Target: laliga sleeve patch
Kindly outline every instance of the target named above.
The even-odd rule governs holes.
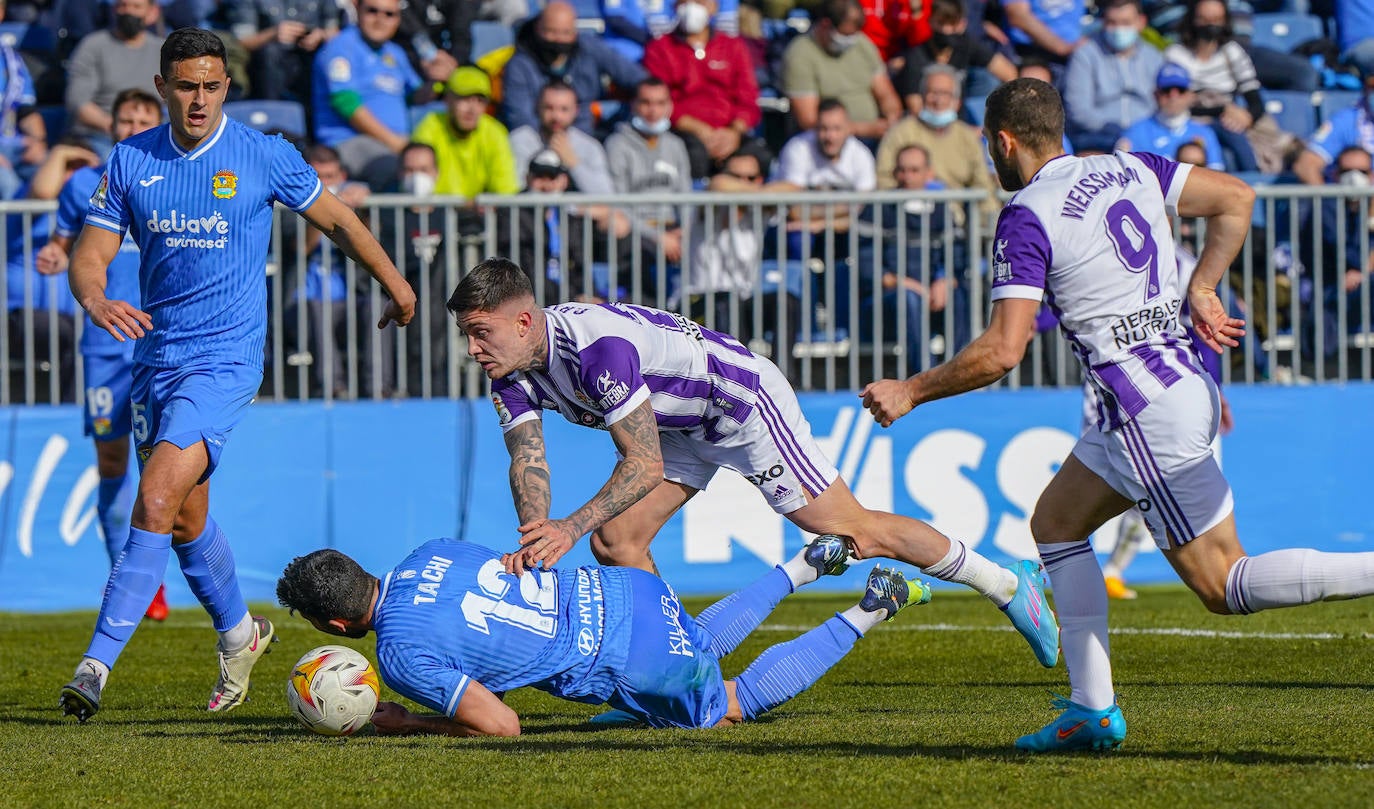
[[[497,413],[500,425],[504,425],[508,424],[512,421],[513,417],[511,412],[505,404],[499,394],[493,393],[491,398]]]
[[[108,194],[108,172],[103,173],[95,190],[89,200],[90,207],[102,209],[103,210],[107,208]]]
[[[346,57],[340,56],[330,60],[327,70],[327,74],[330,81],[339,83],[348,82],[351,78],[351,65]]]

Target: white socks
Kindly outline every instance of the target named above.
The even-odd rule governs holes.
[[[88,657],[83,657],[76,670],[76,674],[81,674],[84,669],[88,669],[94,672],[98,677],[101,689],[103,690],[107,682],[110,671],[109,667],[102,662],[94,658]]]
[[[966,585],[993,601],[1000,608],[1005,607],[1015,594],[1017,587],[1017,578],[1015,573],[992,562],[964,545],[961,541],[951,538],[949,551],[942,559],[930,566],[922,569],[925,574],[942,580]]]
[[[804,557],[807,548],[803,547],[801,551],[788,560],[778,566],[789,579],[793,587],[793,591],[818,579],[818,571],[807,563]]]
[[[862,634],[865,634],[888,618],[885,610],[866,611],[856,604],[839,613],[840,617],[850,624],[853,628]]]
[[[254,624],[250,614],[246,612],[242,619],[234,626],[228,630],[220,633],[219,644],[220,650],[229,653],[239,651],[252,642],[254,634]]]
[[[1060,643],[1072,690],[1069,699],[1091,710],[1105,710],[1114,704],[1107,622],[1108,602],[1102,573],[1089,541],[1041,544],[1039,550],[1052,584],[1060,626]]]
[[[1285,549],[1239,559],[1228,573],[1226,584],[1226,601],[1231,611],[1237,614],[1246,614],[1272,608],[1294,606],[1325,600],[1349,599],[1374,594],[1374,553],[1327,553],[1309,549]]]

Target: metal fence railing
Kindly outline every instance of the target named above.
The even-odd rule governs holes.
[[[279,209],[265,271],[269,303],[264,385],[259,397],[273,400],[400,397],[453,398],[482,395],[488,383],[464,354],[464,341],[443,305],[465,271],[486,256],[506,254],[531,273],[540,300],[626,300],[679,311],[709,327],[734,334],[779,364],[800,390],[849,389],[881,376],[907,375],[947,359],[983,329],[988,311],[988,267],[995,205],[975,191],[614,196],[526,194],[465,200],[377,195],[358,211],[418,293],[417,319],[407,329],[375,329],[384,302],[379,287],[288,210]],[[1370,321],[1371,188],[1272,185],[1259,188],[1251,234],[1221,294],[1251,324],[1240,348],[1230,353],[1222,372],[1236,383],[1374,379],[1374,329]],[[44,277],[34,269],[34,256],[48,238],[51,203],[0,203],[0,258],[7,266],[7,285],[0,293],[0,404],[82,401],[83,387],[77,349],[85,321],[67,289],[65,274]],[[999,384],[1009,387],[1078,385],[1078,364],[1056,329],[1035,336],[1023,364]],[[1179,242],[1195,248],[1205,237],[1205,222],[1179,221],[1174,229]]]

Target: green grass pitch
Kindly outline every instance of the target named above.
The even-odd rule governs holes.
[[[212,631],[199,610],[175,610],[165,625],[142,625],[115,671],[100,714],[83,727],[59,715],[57,698],[89,636],[94,614],[0,615],[0,807],[54,806],[341,807],[833,807],[842,806],[947,807],[1370,807],[1374,796],[1374,600],[1335,603],[1240,618],[1212,617],[1182,588],[1143,588],[1140,601],[1112,604],[1113,649],[1119,694],[1130,728],[1125,746],[1117,753],[1038,757],[1015,753],[1010,742],[1052,718],[1048,691],[1066,692],[1066,671],[1042,669],[995,609],[970,593],[938,591],[933,602],[876,629],[814,688],[757,723],[716,731],[594,730],[585,723],[597,708],[557,700],[526,688],[507,697],[522,717],[524,736],[513,739],[382,738],[369,733],[344,740],[312,736],[287,713],[283,687],[297,656],[330,639],[277,609],[269,609],[281,639],[256,670],[249,703],[223,717],[202,710],[215,676]],[[840,596],[789,598],[724,666],[731,677],[761,651],[853,602]],[[345,641],[371,657],[371,641]],[[692,598],[688,607],[697,612],[709,602]]]

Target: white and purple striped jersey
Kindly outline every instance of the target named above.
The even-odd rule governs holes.
[[[544,370],[515,373],[493,383],[493,397],[503,432],[529,420],[541,417],[541,409],[555,410],[574,423],[604,429],[622,419],[646,400],[652,405],[660,431],[690,431],[700,429],[705,440],[714,441],[736,432],[755,409],[759,390],[758,357],[732,337],[702,327],[680,314],[624,303],[592,304],[565,303],[545,308],[549,357]]]
[[[1120,427],[1181,378],[1205,372],[1194,353],[1181,313],[1185,293],[1178,280],[1177,262],[1170,220],[1191,167],[1153,154],[1120,152],[1092,157],[1060,156],[1048,162],[1010,201],[999,217],[994,251],[992,301],[1012,298],[1047,301],[1099,397],[1097,427],[1103,431]]]

